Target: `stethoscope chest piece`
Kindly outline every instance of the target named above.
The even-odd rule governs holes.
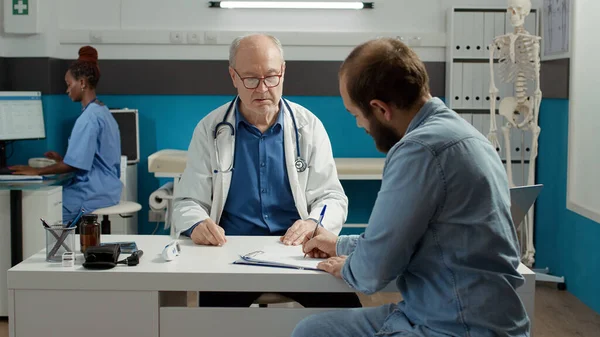
[[[307,165],[306,161],[302,158],[298,157],[295,161],[295,167],[298,172],[303,172],[306,170],[307,166]]]

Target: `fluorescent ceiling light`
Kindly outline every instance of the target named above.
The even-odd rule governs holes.
[[[214,8],[241,8],[264,9],[373,9],[373,2],[361,2],[351,1],[339,2],[327,1],[313,2],[301,1],[269,1],[209,1],[209,7]]]

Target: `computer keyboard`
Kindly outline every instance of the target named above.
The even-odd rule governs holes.
[[[15,170],[11,170],[7,167],[3,167],[5,168],[0,168],[0,175],[11,175],[14,171]]]

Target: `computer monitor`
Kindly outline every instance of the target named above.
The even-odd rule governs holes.
[[[41,96],[41,92],[12,92],[0,91],[0,167],[6,166],[6,142],[9,141],[31,139],[40,139],[46,137]]]
[[[125,108],[123,109],[117,109],[111,108],[110,110],[119,127],[121,144],[121,154],[127,156],[127,164],[134,164],[139,163],[140,159],[139,138],[139,133],[138,110]]]

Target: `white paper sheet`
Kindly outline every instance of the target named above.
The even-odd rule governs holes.
[[[318,263],[326,259],[319,259],[308,257],[304,258],[304,254],[301,245],[297,246],[287,246],[282,243],[273,243],[262,248],[262,249],[252,252],[247,252],[240,255],[248,262],[263,263],[270,266],[293,267],[308,269],[317,269]]]

